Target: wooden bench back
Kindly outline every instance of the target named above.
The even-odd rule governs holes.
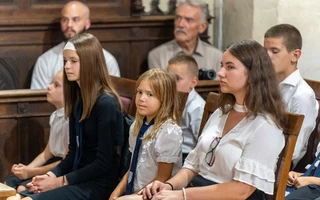
[[[304,116],[302,115],[295,114],[291,113],[287,113],[287,122],[284,128],[283,135],[284,133],[285,139],[285,146],[279,156],[277,164],[277,168],[275,176],[276,178],[274,189],[274,195],[268,195],[268,200],[283,200],[285,196],[286,185],[291,164],[293,153],[296,142],[298,136],[303,122]]]
[[[201,122],[199,132],[199,136],[198,136],[199,138],[201,134],[206,123],[211,115],[218,107],[218,102],[220,95],[220,94],[214,92],[210,92],[207,97],[206,102],[205,104],[203,113]]]
[[[123,106],[123,107],[126,112],[127,113],[133,116],[135,116],[136,108],[134,99],[136,94],[135,88],[136,84],[136,80],[129,79],[120,77],[110,76],[114,86],[116,90],[120,96]]]
[[[320,110],[319,108],[315,127],[309,138],[308,143],[307,151],[303,158],[300,160],[294,170],[294,171],[303,172],[305,171],[305,166],[311,163],[312,163],[315,158],[315,154],[317,150],[317,146],[320,141]],[[315,93],[316,99],[320,109],[320,82],[318,81],[306,79],[305,80],[314,91]]]

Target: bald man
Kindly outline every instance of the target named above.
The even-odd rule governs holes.
[[[86,5],[79,1],[70,1],[62,7],[60,24],[61,26],[61,30],[64,36],[65,40],[59,44],[49,50],[43,54],[38,58],[33,71],[31,85],[31,89],[46,89],[51,82],[55,74],[59,71],[63,69],[63,48],[66,41],[72,38],[77,35],[86,31],[90,28],[91,23],[90,18],[90,10]],[[120,72],[118,64],[115,58],[107,51],[103,49],[103,51],[105,58],[109,74],[111,75],[120,77]]]

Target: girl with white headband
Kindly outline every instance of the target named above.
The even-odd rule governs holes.
[[[118,95],[114,89],[112,84],[106,67],[101,45],[96,37],[88,33],[83,33],[69,40],[65,46],[63,53],[64,59],[64,76],[65,116],[69,119],[70,133],[69,152],[58,166],[44,175],[36,176],[30,184],[28,184],[31,195],[23,199],[34,200],[43,199],[47,200],[56,199],[62,200],[77,199],[102,199],[109,196],[118,183],[118,160],[114,146],[116,142],[115,137],[116,134],[123,134],[123,118],[121,104]]]

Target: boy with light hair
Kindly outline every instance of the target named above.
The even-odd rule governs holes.
[[[176,76],[177,90],[181,92],[189,93],[185,108],[183,112],[181,121],[180,125],[182,129],[184,141],[182,146],[183,162],[191,150],[193,150],[197,143],[201,121],[205,102],[201,96],[194,89],[198,83],[198,68],[197,63],[193,57],[186,55],[182,54],[169,59],[167,70]]]

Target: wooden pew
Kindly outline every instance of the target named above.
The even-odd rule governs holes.
[[[199,80],[197,86],[195,88],[196,91],[206,100],[207,97],[210,92],[214,92],[219,93],[219,87],[220,89],[219,80]]]
[[[304,117],[305,116],[287,112],[289,113],[286,113],[287,117],[287,121],[285,125],[284,124],[284,129],[283,133],[285,137],[285,145],[282,151],[279,156],[277,163],[277,167],[275,175],[274,195],[267,195],[267,200],[283,200],[285,196],[286,185],[288,178],[288,176],[290,169],[293,153],[297,138],[299,134],[304,118]]]
[[[11,196],[15,196],[16,192],[16,190],[15,189],[8,186],[2,183],[0,183],[0,200],[5,200],[9,197]]]
[[[308,142],[308,146],[307,151],[306,153],[298,163],[294,170],[294,171],[301,172],[305,172],[305,166],[308,164],[312,163],[315,158],[315,154],[317,150],[317,146],[320,140],[320,108],[318,111],[318,115],[316,121],[316,125],[309,138]],[[306,79],[305,80],[314,91],[316,99],[319,105],[319,109],[320,107],[320,82],[318,81]]]
[[[21,90],[8,90],[0,91],[0,170],[0,182],[3,182],[7,176],[11,173],[10,171],[12,164],[20,162],[26,164],[31,162],[44,148],[48,140],[50,128],[49,127],[49,118],[51,114],[55,109],[54,107],[46,101],[46,90],[34,90],[25,89]]]
[[[6,90],[0,91],[0,172],[0,182],[3,182],[7,176],[11,174],[10,170],[12,165],[19,162],[26,164],[29,163],[44,149],[49,137],[50,128],[49,125],[49,118],[51,114],[56,108],[46,101],[46,90],[38,90],[22,89],[20,90]],[[205,81],[199,81],[199,84],[196,89],[201,94],[205,95],[211,91],[219,91],[219,81]]]

